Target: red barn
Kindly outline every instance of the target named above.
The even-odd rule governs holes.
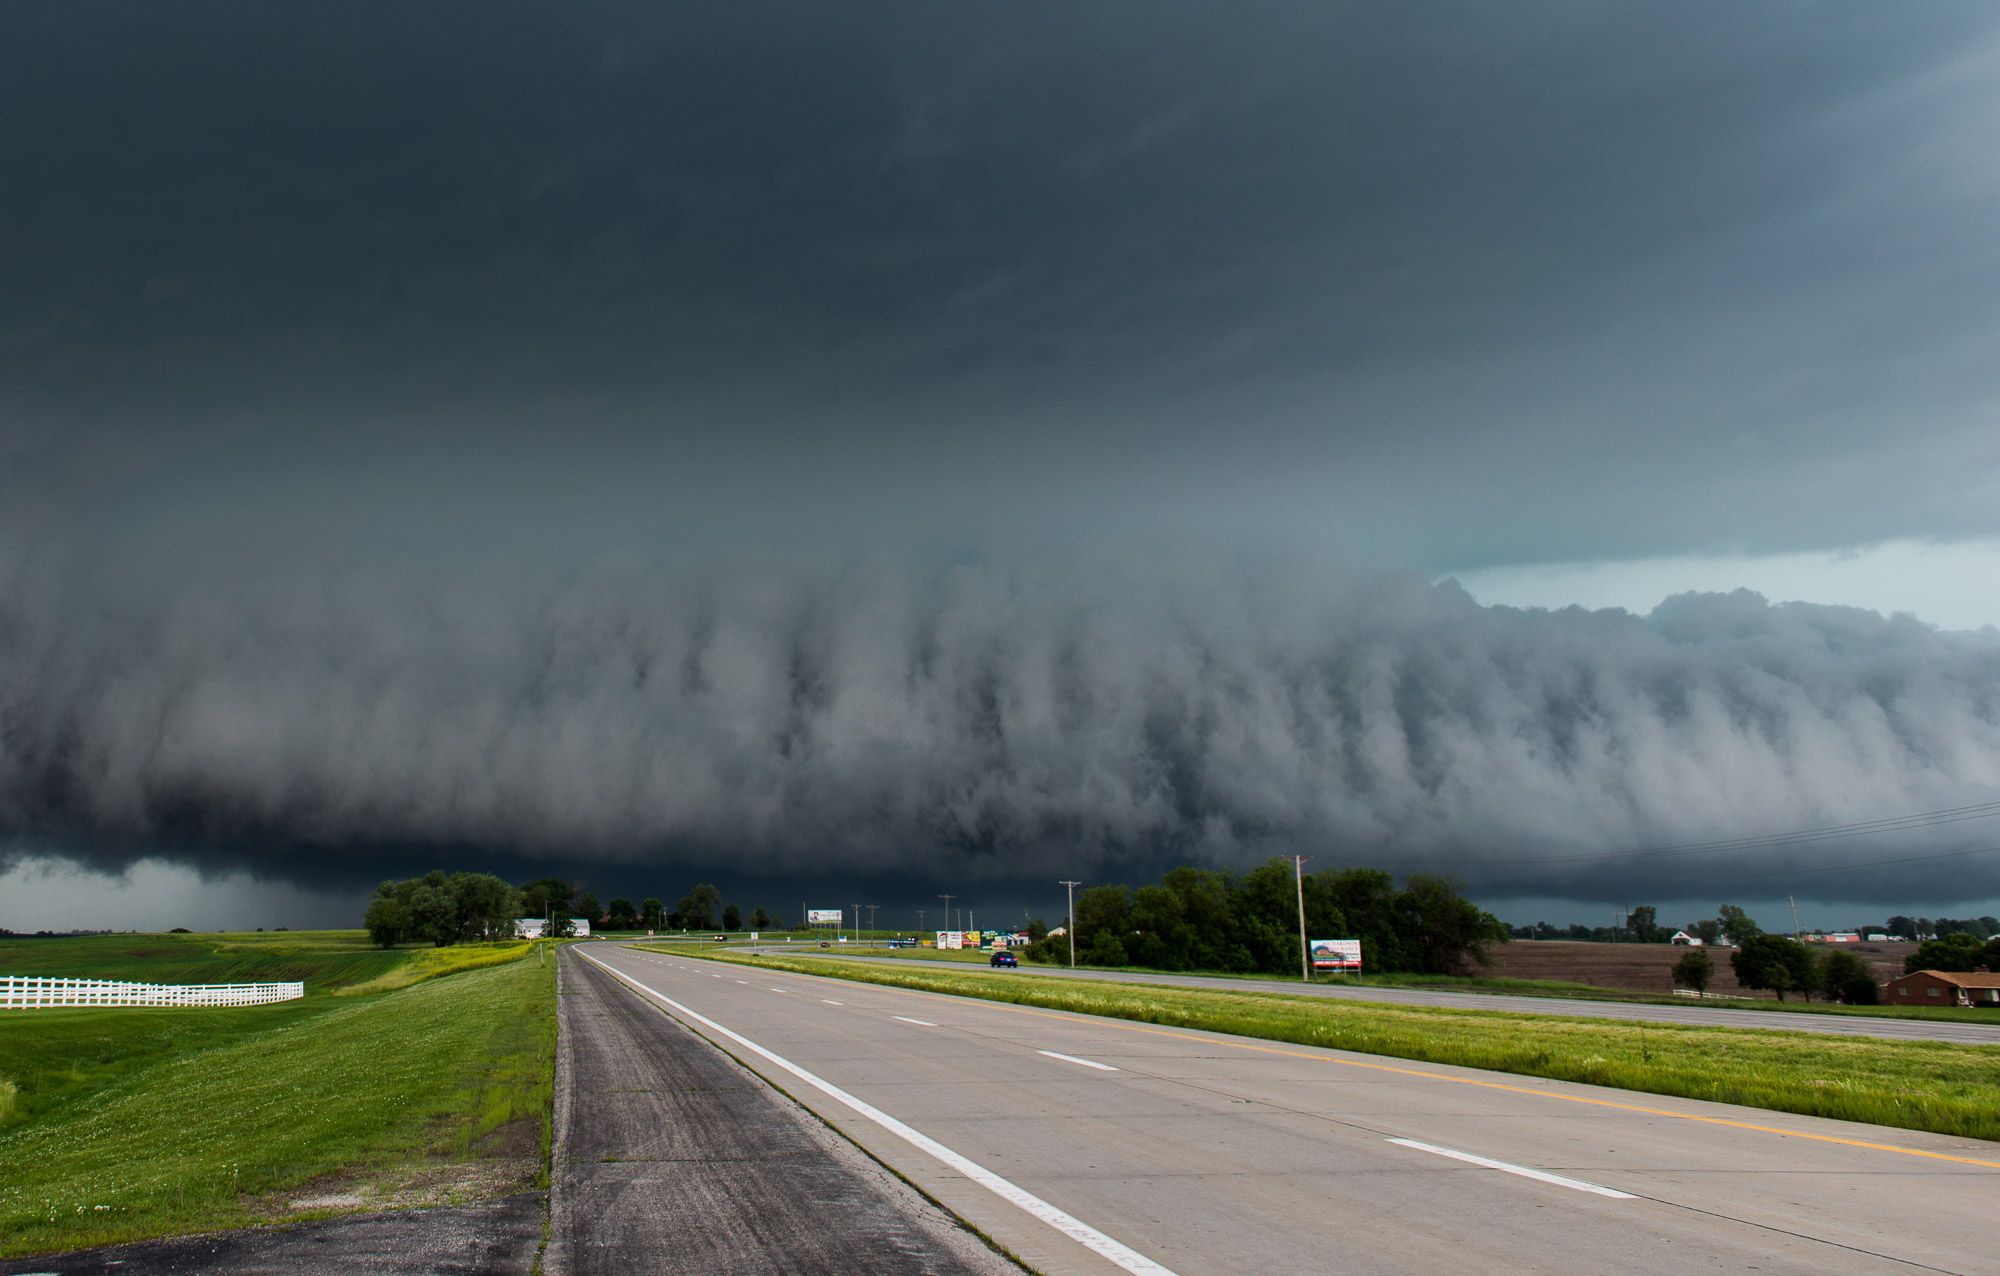
[[[2000,974],[1923,970],[1889,981],[1885,990],[1885,1003],[1894,1006],[1969,1006],[2000,1009]]]

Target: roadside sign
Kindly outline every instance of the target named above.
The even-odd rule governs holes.
[[[1312,968],[1316,971],[1326,971],[1359,974],[1363,969],[1361,940],[1326,939],[1309,941]]]

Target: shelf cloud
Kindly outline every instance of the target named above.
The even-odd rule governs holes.
[[[2000,794],[2000,633],[1955,633],[1851,608],[1769,603],[1749,592],[1671,597],[1650,614],[1482,608],[1452,582],[1150,566],[924,570],[857,562],[834,569],[741,564],[728,571],[617,568],[560,581],[368,575],[126,594],[18,566],[0,602],[0,828],[13,844],[111,869],[143,850],[283,877],[394,847],[470,847],[604,864],[706,862],[722,852],[753,873],[948,872],[991,881],[1180,859],[1229,866],[1300,849],[1322,860],[1453,871],[1485,891],[1611,898],[1731,873],[1792,872],[1824,894],[1862,898],[1902,868],[1830,869],[1913,853],[1909,842],[1842,841],[1696,858],[1606,853],[1950,807]],[[1917,851],[1974,846],[1977,823],[1924,840]],[[1951,870],[1993,889],[2000,866],[1974,855]]]

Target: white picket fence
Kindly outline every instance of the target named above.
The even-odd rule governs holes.
[[[241,984],[169,985],[107,980],[46,977],[0,976],[0,1010],[96,1006],[137,1006],[174,1007],[259,1005],[303,997],[303,982]]]

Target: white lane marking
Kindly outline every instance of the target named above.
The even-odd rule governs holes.
[[[1387,1142],[1546,1183],[1615,1199],[1636,1199],[1633,1195],[1612,1189],[1530,1168],[1408,1139],[1388,1138]]]
[[[902,1016],[892,1016],[892,1018],[908,1023],[920,1026],[939,1026],[929,1021]]]
[[[957,1152],[764,1047],[650,988],[587,954],[580,954],[637,990],[744,1047],[922,1151],[1135,1276],[1177,1276],[1172,1271],[1034,1195]]]
[[[839,1006],[843,1005],[845,1003],[829,999],[820,999],[824,1005],[825,1004]]]
[[[747,981],[743,980],[736,980],[735,983],[743,986],[747,986]]]
[[[1038,1050],[1037,1053],[1048,1057],[1099,1070],[1110,1072],[1115,1072],[1121,1070],[1113,1066],[1057,1052],[1046,1050]]]
[[[784,994],[787,990],[775,987],[767,989],[775,993]]]

